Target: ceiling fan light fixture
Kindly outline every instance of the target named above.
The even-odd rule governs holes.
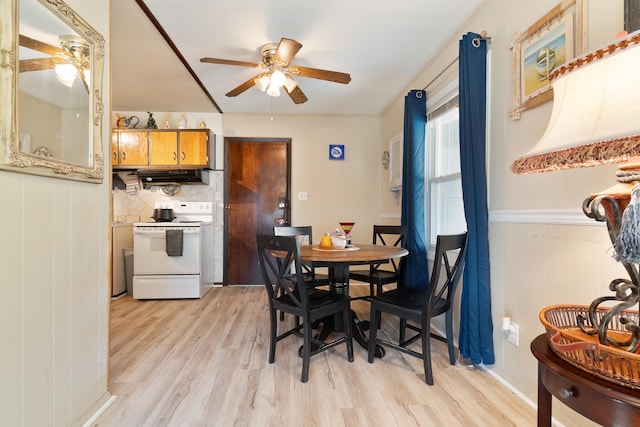
[[[260,70],[258,74],[224,94],[229,97],[235,97],[249,89],[253,86],[273,97],[280,96],[280,89],[284,87],[292,101],[296,104],[306,103],[308,99],[293,76],[305,77],[338,83],[347,84],[351,81],[351,77],[348,73],[291,65],[291,61],[302,47],[302,44],[292,39],[282,38],[279,43],[270,43],[262,46],[260,50],[262,60],[258,63],[218,58],[202,57],[199,62],[215,64],[249,67]]]
[[[66,63],[68,64],[56,64],[55,69],[56,77],[59,82],[68,87],[72,87],[75,80],[78,75],[78,71],[76,67],[72,64]]]

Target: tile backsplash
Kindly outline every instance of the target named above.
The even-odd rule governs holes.
[[[224,184],[222,171],[209,170],[204,173],[209,173],[209,185],[183,185],[175,195],[168,195],[163,191],[161,186],[150,186],[145,189],[140,186],[134,191],[121,190],[116,188],[112,189],[113,205],[113,221],[126,223],[145,222],[151,222],[155,203],[171,201],[212,202],[214,206],[214,216],[213,220],[214,234],[214,279],[216,283],[222,283],[223,247],[223,220]],[[127,182],[126,177],[129,172],[123,171],[116,172],[123,182]]]

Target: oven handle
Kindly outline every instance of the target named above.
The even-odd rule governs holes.
[[[172,228],[163,229],[165,228],[157,230],[150,231],[152,230],[134,230],[134,234],[143,235],[153,235],[164,234],[165,230],[174,229]],[[200,231],[198,229],[192,230],[194,229],[183,229],[183,234],[199,234]]]

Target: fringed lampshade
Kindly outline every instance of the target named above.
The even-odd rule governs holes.
[[[640,162],[640,91],[640,31],[617,41],[613,44],[581,57],[557,69],[550,76],[554,97],[553,107],[548,126],[540,140],[527,154],[513,162],[510,168],[515,174],[522,174],[588,167],[605,164],[629,162],[620,166],[617,175],[618,183],[609,189],[589,196],[583,203],[583,212],[594,220],[606,222],[617,260],[621,262],[631,279],[616,279],[609,284],[616,297],[597,298],[589,307],[590,319],[595,319],[599,304],[605,301],[617,301],[617,305],[612,306],[599,324],[592,322],[591,330],[579,319],[580,327],[589,335],[597,335],[601,344],[620,346],[620,342],[608,336],[609,320],[624,309],[638,304],[640,300]],[[636,351],[640,337],[640,326],[630,322],[626,325],[633,337],[625,343],[630,351]]]

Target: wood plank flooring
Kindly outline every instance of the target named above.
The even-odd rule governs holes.
[[[128,296],[111,302],[110,390],[118,398],[92,425],[99,426],[361,426],[535,426],[536,412],[485,372],[459,363],[455,367],[449,364],[445,345],[433,339],[432,350],[435,386],[425,385],[421,360],[387,349],[386,356],[369,365],[365,349],[354,343],[355,362],[348,363],[344,344],[311,358],[309,383],[300,383],[301,360],[296,354],[302,340],[293,336],[278,342],[275,364],[268,364],[268,309],[264,287],[214,287],[200,300],[135,300]],[[368,319],[368,302],[360,300],[351,304],[361,318]],[[392,339],[397,326],[387,320],[379,333]],[[351,295],[368,292],[368,285],[351,285]],[[288,315],[284,322],[289,325],[292,320]]]

